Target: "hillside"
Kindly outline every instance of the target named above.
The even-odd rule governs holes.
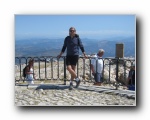
[[[38,38],[30,38],[32,39],[16,40],[15,43],[15,56],[19,57],[26,56],[57,56],[60,52],[63,45],[64,39],[52,39],[42,38],[44,39]],[[103,40],[96,40],[85,38],[81,39],[85,48],[86,53],[89,54],[95,53],[97,52],[99,48],[103,48],[105,51],[105,53],[104,57],[115,57],[115,49],[116,43],[124,43],[124,55],[125,57],[129,57],[130,56],[135,57],[135,38],[133,37],[129,37],[127,38],[123,37],[121,38],[111,38]],[[80,53],[81,55],[81,50]]]

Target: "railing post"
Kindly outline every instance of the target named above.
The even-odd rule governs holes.
[[[95,77],[96,81],[94,82],[99,82],[97,80],[97,76],[98,66],[98,62],[99,58],[96,59],[95,57],[96,61],[96,74],[95,72],[96,76]]]
[[[115,58],[117,59],[116,62],[116,90],[118,90],[118,73],[119,69],[118,71],[119,63],[119,58]]]
[[[40,74],[40,62],[41,58],[39,58],[39,79],[41,79]]]
[[[51,59],[51,81],[53,78],[53,56]]]
[[[64,85],[66,85],[66,57],[64,57]]]
[[[20,70],[20,81],[22,78],[21,71],[22,73],[21,68],[21,58],[19,58]]]
[[[59,59],[57,57],[57,74],[59,80]]]
[[[109,81],[108,81],[110,84],[110,77],[111,65],[110,58],[109,61]]]
[[[104,59],[100,59],[103,61],[103,69],[101,75],[101,81],[104,82]]]
[[[47,60],[46,62],[47,58],[45,58],[45,79],[47,79],[47,71],[46,73],[47,69],[46,71],[46,66]]]
[[[90,68],[90,79],[92,82],[91,70],[91,56],[89,59],[90,64],[89,62]]]
[[[83,75],[84,85],[85,83],[85,58],[81,58],[83,59]]]
[[[126,61],[124,61],[124,80],[126,84]]]

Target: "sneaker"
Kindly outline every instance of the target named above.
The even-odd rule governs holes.
[[[76,87],[77,89],[80,84],[80,79],[78,77],[76,80]]]
[[[69,88],[69,90],[72,90],[73,88],[73,83],[71,81]]]
[[[101,82],[97,82],[92,85],[101,86]]]

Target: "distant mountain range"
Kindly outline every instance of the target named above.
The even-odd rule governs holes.
[[[60,52],[63,45],[64,39],[57,39],[39,38],[30,38],[32,39],[16,40],[15,43],[15,55],[16,57],[37,56],[57,56]],[[129,57],[130,56],[135,57],[135,37],[116,37],[116,38],[100,39],[91,39],[85,38],[81,39],[83,43],[86,53],[89,54],[97,53],[98,49],[103,48],[105,51],[104,57],[115,57],[115,51],[116,43],[123,43],[124,45],[124,55],[125,57]],[[80,53],[81,55],[81,50]]]

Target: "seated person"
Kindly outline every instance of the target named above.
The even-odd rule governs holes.
[[[132,66],[131,64],[131,69],[130,69],[128,77],[127,86],[131,85],[135,85],[135,64],[133,64]]]
[[[30,58],[29,63],[26,68],[25,72],[26,76],[26,78],[25,78],[28,83],[30,84],[34,84],[33,80],[35,79],[33,71],[33,65],[34,61],[35,60],[31,59]]]

